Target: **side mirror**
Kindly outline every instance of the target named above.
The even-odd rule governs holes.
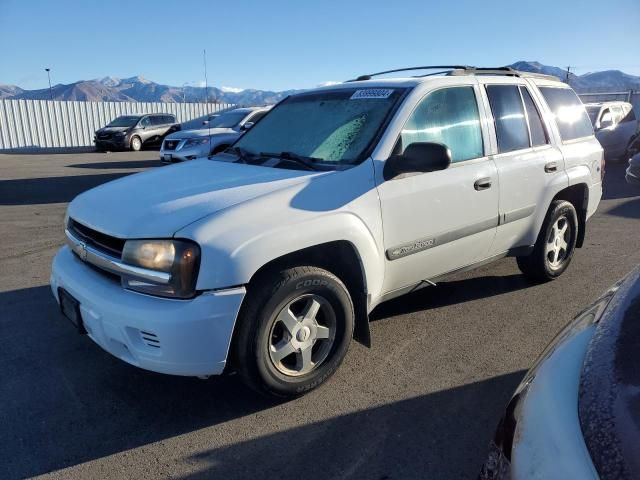
[[[451,153],[448,147],[444,144],[428,142],[416,142],[408,145],[402,154],[391,156],[385,163],[383,173],[385,180],[390,180],[406,173],[423,173],[447,169],[451,163]]]
[[[208,120],[204,120],[202,123],[202,125],[206,125],[205,126],[209,124],[209,121]]]
[[[241,127],[241,131],[245,131],[248,130],[253,127],[254,123],[255,122],[245,122]]]

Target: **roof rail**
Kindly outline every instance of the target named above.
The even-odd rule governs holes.
[[[390,73],[419,70],[430,70],[437,69],[456,70],[474,68],[469,66],[459,65],[437,65],[435,66],[423,66],[411,67],[399,69],[394,69],[375,73],[362,75],[354,79],[348,81],[348,82],[357,81],[370,80],[372,77]]]
[[[519,71],[507,66],[501,67],[478,67],[463,65],[438,65],[436,66],[426,66],[410,67],[406,68],[389,70],[375,73],[362,75],[354,79],[346,81],[348,82],[369,80],[376,76],[391,73],[419,70],[435,70],[444,69],[447,71],[431,73],[425,75],[415,76],[417,78],[444,73],[448,75],[502,75],[518,77],[529,77],[549,79],[559,81],[560,79],[554,76],[537,73],[525,72]]]

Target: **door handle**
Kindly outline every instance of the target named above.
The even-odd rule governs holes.
[[[485,190],[491,188],[492,183],[490,177],[487,177],[476,180],[474,183],[474,189],[478,191]]]
[[[557,171],[558,169],[558,167],[557,162],[550,162],[546,164],[545,163],[544,171],[547,173],[552,173]]]

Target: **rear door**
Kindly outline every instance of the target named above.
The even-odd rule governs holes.
[[[436,142],[446,144],[451,151],[453,162],[449,169],[385,180],[383,174],[384,160],[374,162],[382,215],[386,259],[384,291],[388,293],[473,263],[487,256],[493,240],[497,223],[498,191],[495,165],[485,154],[484,108],[480,102],[476,78],[468,78],[468,85],[460,85],[458,80],[449,78],[435,81],[434,89],[422,97],[401,125],[394,152],[401,153],[410,144],[416,142]]]
[[[546,212],[553,184],[567,184],[562,155],[559,149],[551,144],[549,135],[542,120],[539,107],[531,93],[530,87],[522,80],[486,77],[479,80],[484,85],[484,92],[492,114],[496,139],[496,149],[492,158],[497,168],[500,188],[499,211],[499,224],[492,250],[492,255],[499,255],[506,252],[517,253],[515,249],[532,245],[537,237],[538,229],[536,220],[542,212]]]

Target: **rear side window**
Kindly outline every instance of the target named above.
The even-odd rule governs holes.
[[[483,156],[483,145],[479,114],[476,98],[473,87],[454,87],[441,89],[431,93],[417,106],[407,121],[401,133],[402,147],[406,148],[409,144],[417,142],[429,142],[442,143],[450,149],[453,162],[458,162]]]
[[[621,122],[622,123],[626,122],[635,121],[636,120],[636,116],[632,107],[627,106],[626,108],[625,106],[625,115]]]
[[[562,140],[565,141],[593,135],[593,130],[591,122],[583,104],[573,90],[568,88],[546,87],[540,87],[540,90],[553,114],[555,118]]]
[[[159,126],[157,125],[162,125],[164,124],[164,120],[163,116],[159,115],[155,115],[151,117],[151,121],[152,125]]]
[[[165,123],[170,124],[176,123],[175,122],[175,117],[171,115],[168,115],[164,117],[165,121]]]
[[[531,145],[533,147],[547,144],[548,140],[541,117],[535,104],[527,88],[521,86],[520,89],[526,110],[531,138]]]
[[[529,148],[529,134],[523,105],[518,86],[514,85],[489,85],[486,88],[492,112],[494,117],[498,144],[498,151],[502,153]]]

